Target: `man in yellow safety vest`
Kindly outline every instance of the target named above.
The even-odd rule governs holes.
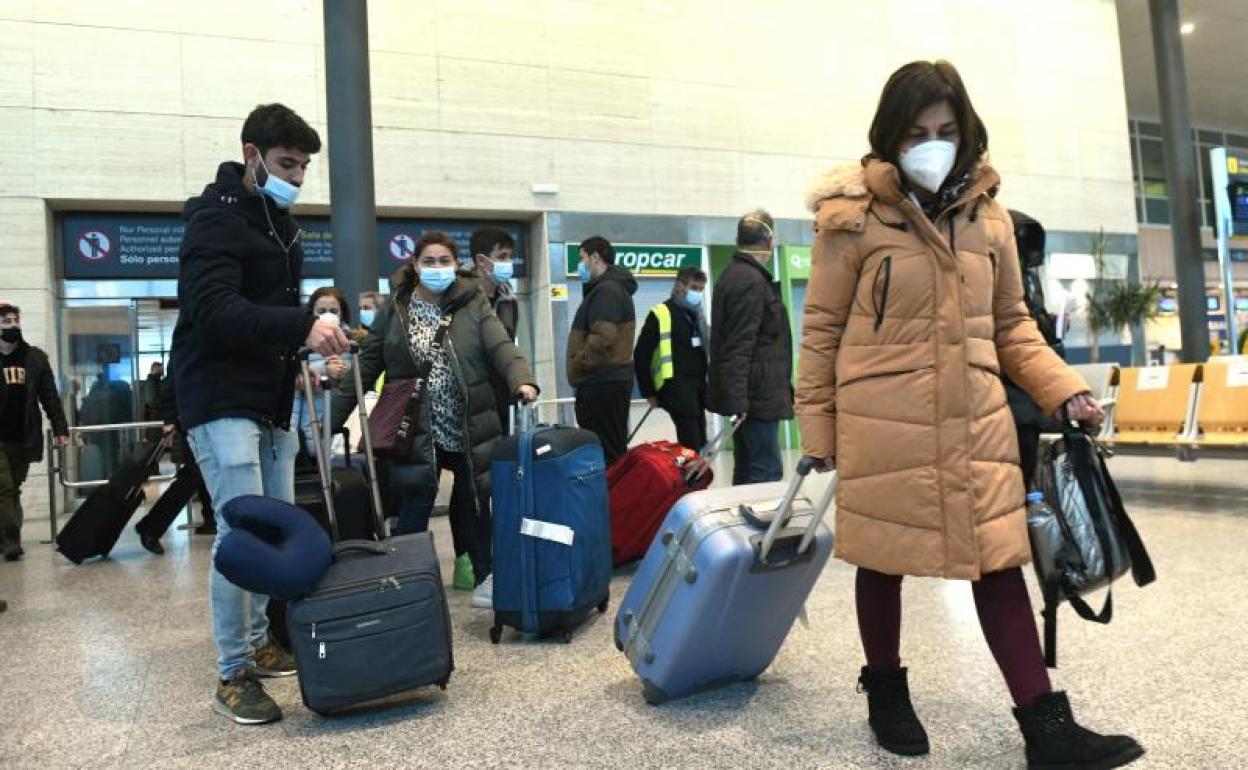
[[[678,272],[670,299],[650,309],[634,349],[634,363],[640,391],[653,407],[661,407],[668,412],[676,428],[677,440],[681,445],[697,450],[705,445],[707,438],[705,414],[708,366],[707,365],[708,333],[701,302],[707,281],[707,275],[699,268],[685,267]]]

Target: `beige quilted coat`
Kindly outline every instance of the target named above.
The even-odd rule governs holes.
[[[871,161],[834,170],[817,183],[806,201],[816,216],[812,275],[808,286],[796,392],[797,415],[805,453],[836,458],[840,479],[837,494],[837,555],[846,561],[885,573],[970,579],[1030,561],[1016,434],[1000,376],[1003,371],[1050,413],[1088,386],[1048,348],[1025,308],[1012,225],[1008,212],[993,198],[1000,177],[983,164],[960,201],[932,222],[902,191],[898,171],[889,163]]]

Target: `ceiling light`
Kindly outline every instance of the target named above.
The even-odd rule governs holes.
[[[1192,34],[1195,29],[1195,24],[1191,22],[1187,22],[1182,24],[1180,28],[1180,33],[1185,35]]]

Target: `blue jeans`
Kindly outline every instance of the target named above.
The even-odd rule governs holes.
[[[262,495],[294,503],[294,463],[298,443],[294,431],[263,427],[254,421],[243,418],[223,418],[197,426],[188,432],[188,438],[214,506],[218,512],[232,499],[244,495]],[[268,640],[267,596],[247,592],[227,580],[215,568],[215,551],[231,529],[223,516],[217,516],[217,536],[213,546],[214,565],[210,570],[209,583],[214,643],[218,652],[217,666],[220,678],[229,679],[240,669],[251,666],[254,651],[264,646]]]
[[[734,444],[734,462],[733,485],[780,481],[783,476],[783,467],[780,452],[778,432],[778,421],[747,418],[733,438]]]

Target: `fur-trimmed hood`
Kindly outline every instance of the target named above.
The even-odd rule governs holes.
[[[805,197],[805,206],[813,213],[817,213],[821,202],[828,199],[842,197],[861,197],[868,193],[863,166],[859,161],[836,166],[818,178],[809,188]]]
[[[835,167],[816,180],[807,193],[805,200],[807,209],[818,216],[822,202],[835,199],[864,199],[869,195],[885,203],[896,205],[906,196],[900,171],[892,164],[876,159],[868,159],[858,162],[846,164]],[[970,200],[985,194],[995,198],[1000,184],[1000,177],[984,158],[976,163],[971,173],[972,181],[961,200]]]

